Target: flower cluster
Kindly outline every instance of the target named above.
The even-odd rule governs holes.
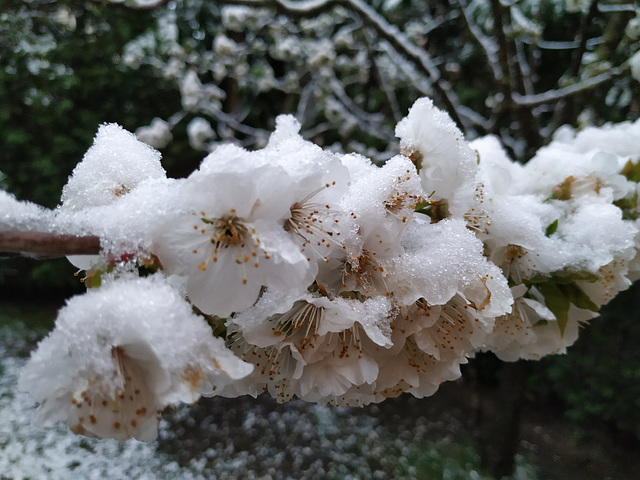
[[[48,425],[65,419],[73,432],[89,436],[110,437],[123,440],[132,436],[143,441],[152,441],[156,438],[159,415],[165,406],[179,401],[193,402],[203,395],[214,395],[216,389],[248,374],[253,368],[229,353],[221,339],[213,337],[205,321],[192,313],[191,308],[161,276],[134,279],[127,275],[70,300],[59,313],[55,329],[40,344],[21,374],[18,387],[29,392],[40,403],[35,419],[35,425]]]
[[[230,144],[217,147],[187,179],[168,179],[159,164],[159,154],[116,125],[102,125],[95,142],[64,188],[61,208],[43,220],[55,232],[99,235],[103,250],[100,256],[72,260],[86,271],[90,292],[73,300],[60,312],[55,331],[43,341],[24,371],[19,385],[40,401],[37,423],[66,420],[78,434],[153,439],[159,410],[175,401],[193,401],[200,395],[234,396],[267,392],[282,402],[298,397],[308,401],[341,405],[363,405],[408,392],[418,397],[432,395],[442,382],[460,377],[460,366],[478,351],[492,351],[505,360],[530,359],[564,351],[578,336],[578,327],[637,276],[638,224],[638,146],[640,123],[598,130],[602,138],[564,130],[525,167],[511,161],[494,137],[468,143],[448,115],[421,98],[397,127],[401,152],[379,167],[361,155],[331,153],[302,138],[296,119],[281,115],[265,149],[251,152]],[[632,139],[607,148],[609,139],[617,135]]]

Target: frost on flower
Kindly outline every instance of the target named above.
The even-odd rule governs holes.
[[[308,261],[289,237],[283,226],[293,200],[286,194],[286,174],[280,169],[266,165],[254,166],[248,152],[231,146],[218,148],[207,161],[211,163],[224,162],[234,163],[235,167],[208,173],[204,168],[193,174],[180,185],[178,200],[185,209],[157,227],[153,249],[168,273],[187,276],[187,289],[190,300],[206,313],[224,316],[251,306],[255,302],[262,286],[276,286],[287,290],[305,282]]]
[[[375,399],[371,393],[378,374],[377,360],[374,354],[374,346],[390,347],[392,305],[387,297],[377,297],[365,300],[341,298],[328,298],[317,289],[312,293],[289,295],[269,290],[255,306],[230,320],[230,348],[244,360],[255,365],[254,373],[243,382],[231,386],[233,394],[248,393],[255,395],[266,389],[280,402],[292,400],[294,395],[308,401],[339,404],[365,404]],[[360,391],[357,397],[346,399],[345,394],[354,387]],[[244,389],[238,393],[239,386]]]
[[[397,156],[387,161],[382,168],[374,167],[366,158],[355,156],[347,156],[341,160],[350,171],[352,183],[347,193],[340,202],[338,207],[343,213],[341,224],[341,235],[342,249],[335,252],[328,264],[322,266],[317,278],[328,290],[337,295],[346,290],[369,296],[390,294],[391,288],[389,281],[393,276],[393,264],[403,252],[400,240],[404,231],[414,218],[415,207],[425,196],[414,166],[406,157]]]
[[[119,197],[126,194],[143,181],[152,178],[164,178],[166,174],[160,163],[160,153],[137,139],[134,135],[115,124],[105,124],[100,126],[93,145],[86,153],[83,159],[76,167],[63,189],[62,202],[64,208],[79,210],[89,207],[109,204]]]
[[[396,297],[400,299],[405,306],[422,299],[430,305],[444,305],[456,295],[460,295],[470,305],[488,319],[487,325],[492,325],[492,317],[508,312],[512,302],[512,298],[504,278],[500,270],[483,256],[481,243],[466,227],[462,220],[448,219],[435,224],[415,223],[408,228],[402,242],[405,248],[405,254],[396,262],[397,278]]]
[[[160,411],[170,403],[195,400],[201,395],[269,394],[284,402],[296,397],[309,401],[342,405],[363,405],[408,392],[420,398],[434,393],[441,383],[460,377],[460,366],[477,351],[491,351],[504,360],[531,359],[562,352],[577,339],[579,327],[640,273],[638,199],[640,180],[638,122],[577,133],[565,128],[525,166],[512,161],[494,136],[467,143],[449,116],[421,98],[396,128],[402,151],[379,168],[362,155],[337,155],[303,139],[297,119],[281,115],[265,148],[251,152],[230,144],[216,147],[187,179],[166,179],[156,152],[116,125],[102,125],[95,142],[64,188],[62,207],[51,216],[0,191],[0,205],[18,220],[1,219],[0,228],[31,228],[50,220],[58,231],[100,235],[104,262],[152,257],[165,278],[132,279],[133,262],[119,270],[120,280],[107,276],[104,286],[71,300],[60,313],[54,331],[40,345],[21,375],[20,386],[40,402],[35,423],[45,425],[65,419],[74,431],[88,435],[153,440]],[[221,98],[212,85],[203,85],[193,71],[181,82],[185,109],[196,100],[217,103]],[[211,150],[215,133],[203,119],[195,119],[188,127],[192,145]],[[192,308],[206,314],[226,333],[225,341],[213,337],[209,326],[192,312]],[[226,22],[236,22],[232,13],[249,15],[244,9],[226,9]],[[231,47],[218,40],[220,50]]]
[[[77,235],[99,235],[103,252],[101,256],[71,256],[70,261],[80,268],[87,269],[97,264],[124,256],[137,255],[150,245],[149,233],[152,225],[157,223],[160,215],[170,208],[169,195],[175,181],[167,178],[160,161],[160,153],[138,139],[134,135],[115,124],[105,124],[100,126],[92,146],[74,170],[63,190],[61,206],[56,211],[52,229],[61,233]]]
[[[638,150],[638,141],[640,141],[640,119],[633,122],[624,122],[616,124],[606,124],[600,127],[587,127],[579,131],[565,125],[561,127],[555,132],[551,148],[567,149],[574,152],[585,153],[596,151],[605,152],[623,157],[624,162],[631,160],[635,163],[640,157]]]
[[[411,158],[419,170],[424,190],[433,196],[429,198],[436,202],[444,202],[452,215],[463,215],[470,208],[475,185],[475,178],[477,167],[477,155],[468,145],[462,133],[448,115],[434,106],[431,100],[423,98],[415,102],[408,114],[396,127],[396,134],[400,139],[400,145],[403,155]]]
[[[494,317],[509,312],[513,299],[500,270],[482,255],[482,243],[467,229],[464,220],[451,218],[431,225],[427,216],[415,213],[416,206],[426,197],[414,165],[404,156],[394,157],[379,169],[362,157],[349,155],[340,160],[348,170],[351,184],[339,202],[333,204],[337,214],[338,228],[333,233],[340,236],[339,245],[319,266],[317,279],[307,292],[287,294],[268,289],[255,306],[230,318],[228,325],[232,350],[257,367],[253,375],[225,390],[224,395],[257,394],[264,390],[284,402],[297,396],[305,400],[342,405],[363,405],[408,391],[419,397],[433,394],[442,382],[455,379],[460,375],[459,365],[481,346],[493,327]],[[285,123],[269,144],[286,157],[285,138]],[[293,174],[295,164],[290,165],[274,160]]]
[[[591,137],[579,134],[575,139],[566,131],[559,140],[540,150],[530,162],[523,166],[511,162],[492,138],[474,141],[472,146],[478,150],[484,201],[483,206],[485,221],[479,237],[484,241],[486,253],[493,262],[501,268],[511,287],[515,300],[513,312],[497,318],[495,329],[482,348],[493,351],[503,360],[536,359],[548,354],[563,353],[577,338],[579,325],[597,314],[598,308],[631,284],[627,277],[629,265],[636,252],[637,227],[623,218],[623,212],[614,203],[629,196],[635,187],[621,172],[628,160],[608,151],[599,131]]]
[[[187,276],[187,292],[191,301],[206,313],[223,317],[251,306],[257,299],[262,287],[270,287],[284,291],[305,288],[312,283],[320,262],[339,244],[334,235],[334,225],[338,221],[329,202],[332,195],[338,195],[346,172],[332,155],[296,136],[297,131],[287,134],[276,132],[266,149],[251,153],[235,146],[221,146],[204,159],[199,169],[179,185],[175,198],[176,213],[157,225],[152,250],[160,259],[167,273]]]
[[[191,308],[167,282],[158,277],[119,279],[71,299],[59,313],[54,330],[39,345],[22,371],[18,384],[20,390],[28,392],[39,404],[34,421],[37,426],[46,426],[65,420],[73,432],[89,436],[114,438],[122,440],[132,437],[147,442],[156,439],[158,418],[165,406],[178,402],[194,402],[202,395],[213,395],[217,389],[250,373],[252,368],[235,357],[225,346],[223,340],[214,338],[206,322],[192,313]]]

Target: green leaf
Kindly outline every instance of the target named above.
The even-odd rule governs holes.
[[[415,210],[417,212],[420,212],[429,206],[432,203],[428,200],[424,200],[424,201],[416,203]]]
[[[549,275],[537,273],[530,278],[523,281],[523,283],[529,287],[536,285],[536,286],[547,283],[553,283],[561,285],[568,285],[580,281],[591,283],[595,282],[599,279],[598,275],[587,271],[576,271],[566,267],[565,269],[553,272]]]
[[[551,195],[546,199],[560,200],[565,201],[571,199],[572,195],[572,187],[575,180],[574,176],[568,176],[564,181],[557,185],[553,187]]]
[[[563,335],[568,321],[568,314],[571,303],[569,297],[561,286],[554,283],[549,282],[537,285],[537,287],[544,297],[546,306],[555,315],[560,331],[561,335]]]
[[[598,312],[599,308],[578,285],[573,284],[564,286],[564,288],[571,303],[573,303],[576,307],[589,310],[593,312]]]
[[[620,173],[625,176],[629,180],[640,184],[640,161],[634,164],[630,159],[622,169]]]
[[[450,214],[448,202],[445,198],[440,200],[436,201],[427,200],[416,204],[415,211],[426,215],[430,217],[433,223],[437,222],[443,219],[448,218]]]
[[[551,279],[555,282],[559,284],[572,284],[579,281],[583,281],[593,283],[599,280],[599,276],[594,273],[586,271],[578,271],[567,268],[551,273]]]
[[[556,281],[555,274],[559,277],[561,272],[555,272],[551,277],[546,277],[546,280],[540,280],[534,284],[543,296],[547,307],[555,315],[561,335],[563,335],[568,321],[568,315],[571,304],[575,305],[577,308],[589,310],[593,312],[598,312],[599,308],[581,288],[574,283],[566,280]]]
[[[633,196],[627,197],[614,201],[613,204],[619,208],[622,212],[622,216],[624,220],[629,220],[633,221],[637,220],[640,216],[638,201],[638,194],[636,191]]]
[[[100,270],[96,270],[93,274],[88,277],[88,283],[87,287],[90,288],[96,288],[100,286],[101,284],[101,272]]]
[[[558,219],[557,219],[553,222],[546,228],[545,233],[546,236],[549,237],[557,231],[558,225]]]

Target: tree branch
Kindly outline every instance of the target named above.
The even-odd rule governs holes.
[[[579,93],[582,93],[607,83],[627,73],[630,65],[626,62],[619,67],[615,67],[602,74],[560,89],[554,90],[549,90],[543,93],[534,95],[521,95],[517,93],[513,94],[512,99],[517,105],[524,106],[536,106],[555,102]]]
[[[637,6],[632,4],[617,5],[613,4],[607,5],[598,5],[598,10],[602,13],[611,13],[622,12],[637,13]]]
[[[82,236],[64,235],[52,233],[15,231],[10,231],[0,232],[0,253],[19,254],[25,256],[34,257],[39,259],[60,257],[70,255],[95,255],[99,254],[101,250],[99,237],[95,236]]]
[[[440,73],[425,50],[412,43],[396,26],[391,24],[363,0],[308,0],[297,2],[286,0],[220,0],[219,3],[223,4],[242,5],[256,8],[261,7],[275,8],[283,14],[297,16],[315,16],[334,6],[341,6],[353,11],[359,15],[365,24],[374,28],[382,38],[388,41],[396,51],[404,55],[417,65],[426,75],[437,93],[441,98],[452,119],[464,130],[470,127],[460,114],[460,102],[448,83],[442,79]]]
[[[474,22],[467,10],[468,6],[466,0],[458,0],[458,3],[462,12],[466,27],[472,37],[482,49],[488,64],[492,71],[494,79],[498,82],[500,82],[503,75],[500,67],[500,63],[497,54],[499,47],[489,38],[488,38]]]
[[[307,0],[298,2],[286,0],[222,0],[217,3],[225,4],[246,6],[254,8],[275,8],[282,13],[289,15],[299,16],[303,17],[310,16],[316,16],[324,12],[328,9],[335,5],[343,3],[343,0]]]
[[[401,112],[397,98],[394,91],[390,87],[384,76],[379,64],[378,56],[373,56],[373,64],[375,68],[375,71],[379,81],[379,84],[383,91],[386,97],[388,106],[390,110],[393,117],[395,124],[399,123],[403,116]]]
[[[587,30],[598,12],[598,6],[599,0],[592,0],[587,14],[584,18],[577,33],[576,38],[579,43],[577,50],[575,51],[572,59],[572,63],[566,74],[568,78],[577,78],[580,72],[583,56],[586,50],[587,42]]]
[[[144,1],[136,0],[126,0],[123,2],[111,2],[115,5],[121,5],[128,8],[132,10],[142,10],[140,11],[148,10],[152,10],[159,7],[163,6],[169,2],[169,0],[148,0]]]
[[[515,90],[515,83],[510,65],[508,43],[504,28],[503,13],[503,8],[499,0],[490,0],[491,7],[494,25],[495,35],[498,41],[498,58],[500,67],[502,74],[500,81],[504,98],[502,109],[508,108],[512,98],[512,95]]]

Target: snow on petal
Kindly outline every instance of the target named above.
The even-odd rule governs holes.
[[[65,208],[78,210],[93,206],[110,204],[119,197],[126,194],[144,180],[154,178],[164,178],[166,174],[160,163],[161,154],[139,140],[132,134],[116,124],[105,124],[100,126],[92,147],[86,153],[83,159],[75,168],[62,192],[62,203]]]
[[[249,374],[253,367],[238,359],[227,349],[223,340],[213,337],[206,322],[192,313],[191,308],[163,278],[154,276],[145,278],[126,277],[106,282],[104,286],[71,299],[59,313],[54,330],[39,345],[22,371],[18,385],[20,390],[28,392],[40,403],[33,422],[37,425],[46,426],[62,420],[68,423],[73,432],[89,436],[111,437],[121,440],[132,437],[146,442],[156,438],[158,418],[163,408],[175,402],[194,402],[202,394],[212,395],[214,390]]]
[[[13,195],[3,190],[0,190],[0,232],[12,230],[31,231],[46,231],[50,230],[52,221],[54,216],[53,212],[38,205],[30,202],[17,200]]]
[[[449,211],[454,215],[463,215],[471,206],[477,169],[477,154],[469,146],[462,133],[451,119],[448,114],[436,108],[429,98],[421,98],[414,103],[407,116],[399,122],[396,128],[396,134],[400,139],[401,152],[414,161],[420,173],[424,190],[429,193],[433,192],[432,200],[444,200],[448,201]]]

